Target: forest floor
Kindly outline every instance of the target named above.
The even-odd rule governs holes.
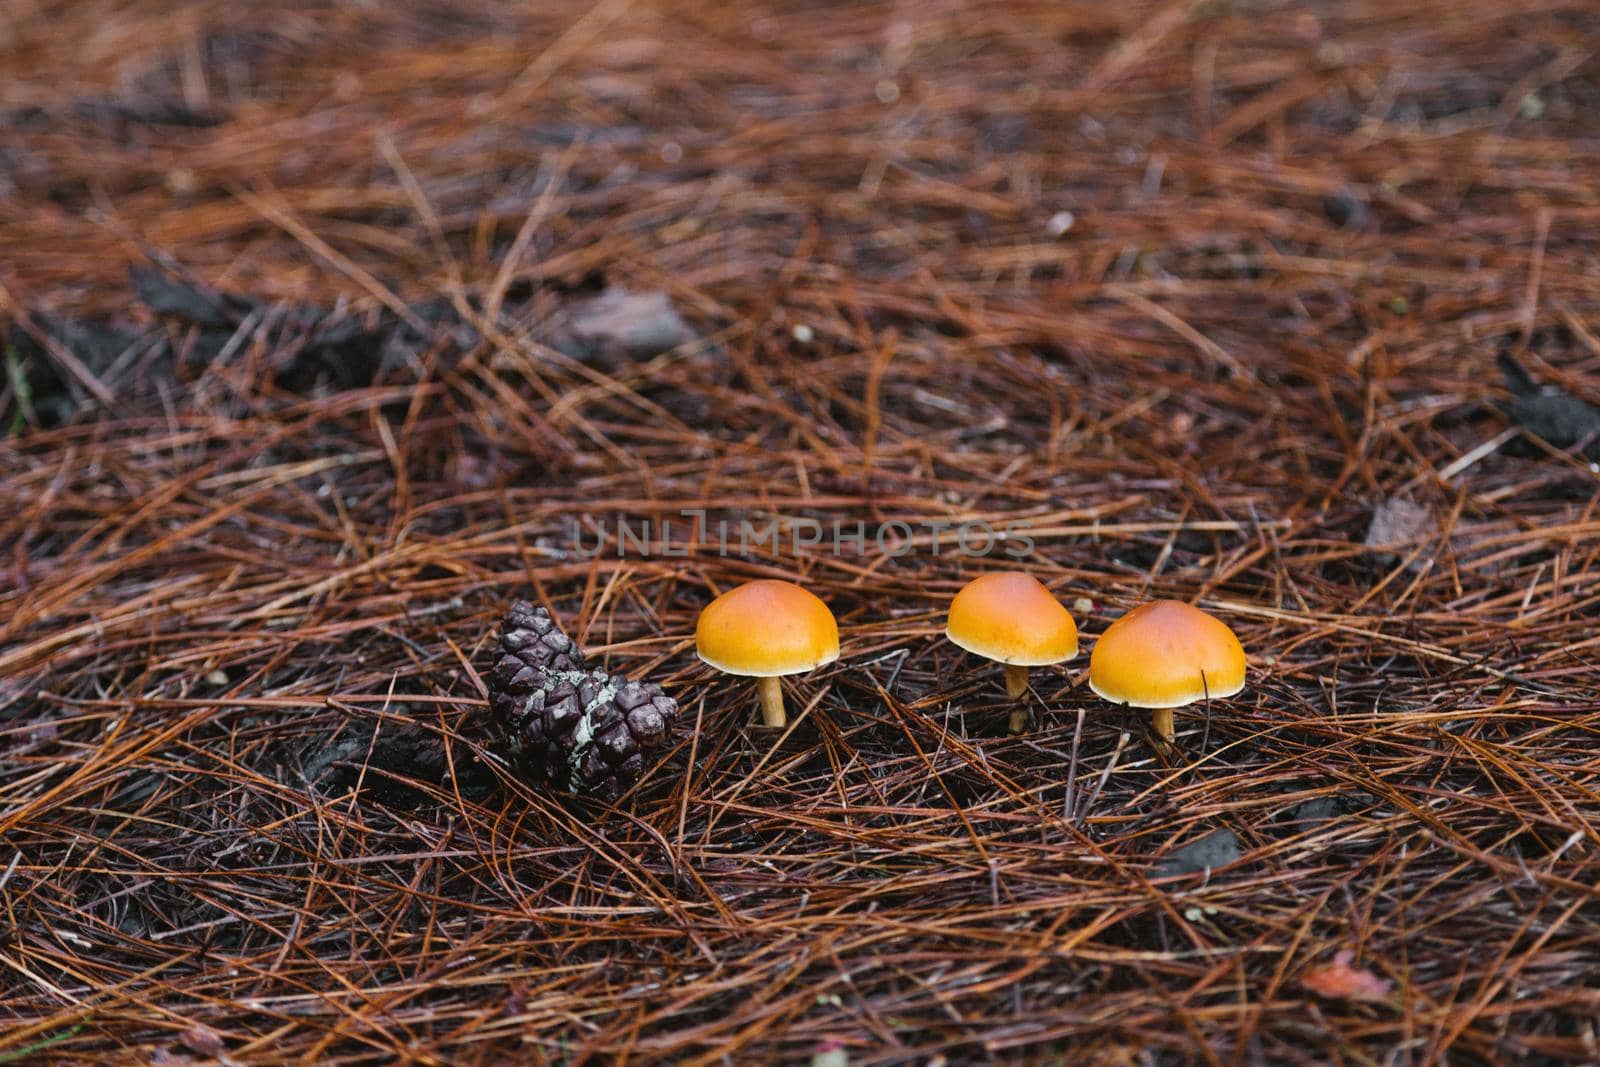
[[[1600,1062],[1600,476],[1600,11],[1588,0],[1378,2],[939,0],[874,5],[646,0],[263,4],[24,0],[0,8],[0,1062],[145,1063],[1312,1064],[1476,1064]],[[1076,612],[1086,651],[1114,617],[1152,596],[1190,600],[1231,624],[1251,656],[1243,693],[1180,713],[1172,749],[1084,684],[1085,657],[1032,674],[1032,729],[1010,737],[999,671],[943,639],[943,611],[964,580],[998,566],[1027,568]],[[600,665],[661,684],[682,708],[672,747],[617,805],[519,784],[497,759],[482,697],[499,616],[516,596],[542,602]],[[784,736],[753,726],[754,688],[696,660],[695,616],[716,592],[761,575],[799,580],[833,607],[844,638],[839,661],[788,683],[795,724]],[[739,524],[777,521],[778,542],[738,546]]]

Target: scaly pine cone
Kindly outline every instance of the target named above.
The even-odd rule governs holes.
[[[556,625],[543,607],[536,608],[527,601],[515,601],[503,618],[499,653],[488,677],[488,681],[494,714],[504,722],[512,718],[512,709],[520,706],[526,698],[543,683],[543,671],[577,671],[583,668],[583,653]]]
[[[510,763],[527,781],[613,800],[636,782],[645,769],[648,755],[665,745],[677,715],[677,704],[656,685],[615,678],[598,669],[584,671],[582,653],[555,624],[546,611],[519,600],[504,616],[498,657],[488,676],[491,709]]]

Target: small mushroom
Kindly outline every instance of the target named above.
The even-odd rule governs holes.
[[[1205,699],[1231,697],[1243,688],[1247,662],[1238,638],[1224,622],[1197,608],[1176,600],[1158,600],[1141,605],[1114,621],[1097,641],[1090,656],[1089,681],[1095,693],[1110,702],[1154,710],[1152,728],[1165,742],[1174,739],[1173,709]]]
[[[837,622],[826,604],[812,593],[789,581],[765,579],[746,583],[720,595],[702,610],[696,629],[697,653],[704,662],[728,674],[757,677],[763,720],[768,727],[783,727],[787,722],[779,677],[809,671],[837,659],[840,650]]]
[[[1023,572],[994,572],[977,577],[957,593],[950,606],[946,634],[953,643],[967,651],[1004,664],[1007,696],[1017,700],[1026,692],[1028,667],[1057,664],[1074,657],[1078,649],[1077,629],[1070,613],[1037,579]],[[1023,733],[1027,722],[1027,708],[1021,704],[1011,713],[1010,732]]]

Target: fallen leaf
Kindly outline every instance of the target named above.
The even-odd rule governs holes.
[[[606,360],[647,358],[676,347],[692,337],[692,332],[672,306],[666,292],[633,292],[620,288],[608,288],[600,295],[574,309],[570,324],[571,332],[591,356]]]
[[[1320,823],[1336,816],[1341,810],[1341,799],[1335,795],[1310,798],[1296,806],[1288,821],[1298,823]]]
[[[1367,969],[1350,966],[1355,954],[1350,949],[1337,952],[1331,962],[1312,968],[1301,977],[1301,985],[1323,998],[1384,1002],[1388,1000],[1392,984],[1389,980],[1380,978]]]
[[[191,1051],[204,1056],[215,1057],[221,1056],[227,1049],[220,1035],[209,1027],[200,1025],[185,1031],[180,1035],[180,1040]]]
[[[1497,359],[1512,399],[1501,407],[1522,428],[1560,450],[1583,445],[1585,458],[1600,459],[1600,410],[1581,399],[1559,389],[1541,388],[1510,354],[1502,351]]]
[[[1383,501],[1374,509],[1364,541],[1365,546],[1375,552],[1387,549],[1409,552],[1420,542],[1430,540],[1437,534],[1438,525],[1432,512],[1427,508],[1407,500],[1397,498]]]
[[[1196,840],[1174,850],[1162,859],[1155,869],[1155,877],[1160,878],[1189,874],[1225,866],[1236,861],[1243,852],[1237,835],[1230,829],[1223,828],[1211,832]]]
[[[1426,507],[1404,499],[1395,498],[1383,501],[1374,508],[1364,542],[1369,554],[1384,567],[1392,566],[1408,555],[1407,569],[1414,572],[1424,570],[1434,554],[1432,546],[1439,536],[1439,524],[1433,512]],[[1416,552],[1417,546],[1429,546],[1420,552]]]

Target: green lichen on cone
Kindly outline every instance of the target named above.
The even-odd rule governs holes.
[[[503,752],[513,769],[530,784],[613,800],[637,782],[654,754],[668,743],[678,707],[657,685],[626,680],[599,669],[585,669],[582,651],[563,633],[544,609],[519,600],[505,613],[496,659],[487,677],[491,710]]]

